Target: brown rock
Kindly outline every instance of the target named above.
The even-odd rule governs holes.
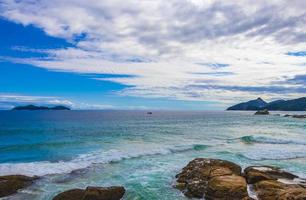
[[[305,200],[306,198],[306,189],[302,187],[297,184],[285,184],[275,180],[267,180],[263,181],[260,181],[255,184],[254,187],[257,193],[258,198],[261,200]]]
[[[247,188],[247,184],[244,178],[240,176],[234,175],[231,175],[227,176],[217,176],[211,179],[208,183],[207,192],[205,195],[205,199],[210,200],[216,200],[214,199],[222,200],[235,199],[239,200],[241,199],[248,198]]]
[[[286,190],[281,192],[278,197],[277,200],[306,200],[306,189],[304,188],[290,188]]]
[[[57,195],[52,199],[55,200],[120,200],[123,196],[125,192],[124,188],[120,186],[114,186],[110,187],[87,187],[85,190],[81,189],[74,189],[63,192]]]
[[[3,197],[11,195],[17,193],[18,190],[22,189],[31,185],[32,183],[33,185],[34,180],[38,179],[38,177],[31,177],[20,175],[10,175],[6,176],[0,176],[0,197]]]
[[[54,200],[82,200],[82,198],[84,194],[85,190],[81,189],[70,189],[72,190],[68,190],[61,193],[57,195],[52,199]]]
[[[297,178],[297,176],[288,172],[283,171],[278,168],[270,166],[249,166],[251,167],[247,167],[244,171],[244,174],[246,178],[248,184],[253,184],[259,181],[266,180],[270,180],[285,179],[292,180],[295,178]]]
[[[86,189],[83,197],[82,200],[118,200],[122,198],[125,192],[125,189],[122,187],[118,186],[114,186],[112,187],[87,187]]]
[[[286,187],[286,185],[275,180],[264,180],[257,182],[254,186],[254,188],[257,194],[257,197],[261,200],[276,200],[276,199],[280,192],[284,190]]]
[[[211,179],[215,177],[226,176],[234,175],[239,176],[241,175],[241,167],[231,162],[222,160],[214,159],[198,158],[189,162],[187,166],[183,168],[182,172],[176,175],[177,181],[180,185],[179,189],[183,191],[186,196],[191,197],[202,198],[207,192],[207,187]]]

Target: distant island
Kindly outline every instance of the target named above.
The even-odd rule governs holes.
[[[250,110],[254,111],[268,109],[266,110],[277,111],[306,111],[306,97],[301,98],[289,100],[278,100],[270,102],[269,103],[260,98],[246,102],[240,103],[230,107],[226,109],[229,110]]]
[[[27,105],[25,106],[17,106],[12,109],[13,110],[72,110],[68,107],[62,106],[55,106],[51,107],[43,106]]]

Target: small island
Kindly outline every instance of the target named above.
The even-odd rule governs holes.
[[[27,105],[25,106],[17,106],[12,109],[13,110],[72,110],[69,107],[61,106],[62,105],[56,106],[51,107],[43,106]]]

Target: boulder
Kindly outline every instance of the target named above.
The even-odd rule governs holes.
[[[53,200],[120,200],[123,196],[125,192],[125,191],[124,187],[118,186],[114,186],[110,187],[88,187],[84,190],[85,189],[74,189],[62,192],[54,197]]]
[[[222,195],[225,197],[231,197],[234,199],[238,196],[247,198],[247,185],[245,179],[241,175],[241,167],[234,163],[228,161],[216,159],[198,158],[188,163],[187,166],[182,169],[182,172],[176,175],[177,180],[177,184],[175,187],[180,189],[187,197],[203,198],[204,196],[208,199],[219,199]]]
[[[207,193],[205,195],[205,199],[209,200],[213,200],[218,199],[218,200],[237,199],[242,199],[248,197],[247,186],[247,184],[245,180],[242,176],[232,175],[228,175],[224,176],[217,176],[212,178],[208,183],[207,189]]]
[[[266,109],[262,110],[258,110],[256,113],[255,111],[255,115],[269,115],[269,111]]]
[[[106,187],[108,188],[102,187],[87,187],[86,189],[83,197],[82,200],[118,200],[122,198],[125,192],[125,189],[122,187],[118,186],[115,186],[111,187]]]
[[[276,200],[279,193],[283,191],[285,189],[286,185],[278,181],[274,180],[264,180],[258,182],[254,185],[254,189],[256,192],[257,196],[259,200]]]
[[[259,181],[266,180],[272,180],[283,179],[294,180],[292,179],[299,177],[295,175],[285,171],[281,170],[278,168],[271,166],[249,166],[251,167],[247,167],[244,171],[244,175],[246,179],[248,184],[253,184]]]
[[[306,198],[306,189],[304,188],[290,188],[286,190],[281,192],[280,193],[277,200],[305,200]]]
[[[35,182],[33,181],[39,178],[37,177],[31,177],[20,175],[9,175],[7,176],[0,176],[0,198],[3,197],[11,195],[17,193],[18,191],[19,190],[29,186]]]
[[[68,190],[61,193],[57,195],[52,199],[54,200],[82,200],[85,190],[81,189],[70,189],[72,190]]]
[[[306,200],[306,189],[304,186],[303,180],[298,178],[297,176],[288,172],[283,171],[278,168],[270,166],[252,166],[244,169],[244,174],[246,178],[248,184],[253,184],[253,189],[254,189],[259,200],[302,200]]]

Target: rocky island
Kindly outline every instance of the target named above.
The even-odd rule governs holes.
[[[27,105],[25,106],[17,106],[12,109],[13,110],[71,110],[70,108],[63,106],[55,106],[51,107],[43,106]]]

